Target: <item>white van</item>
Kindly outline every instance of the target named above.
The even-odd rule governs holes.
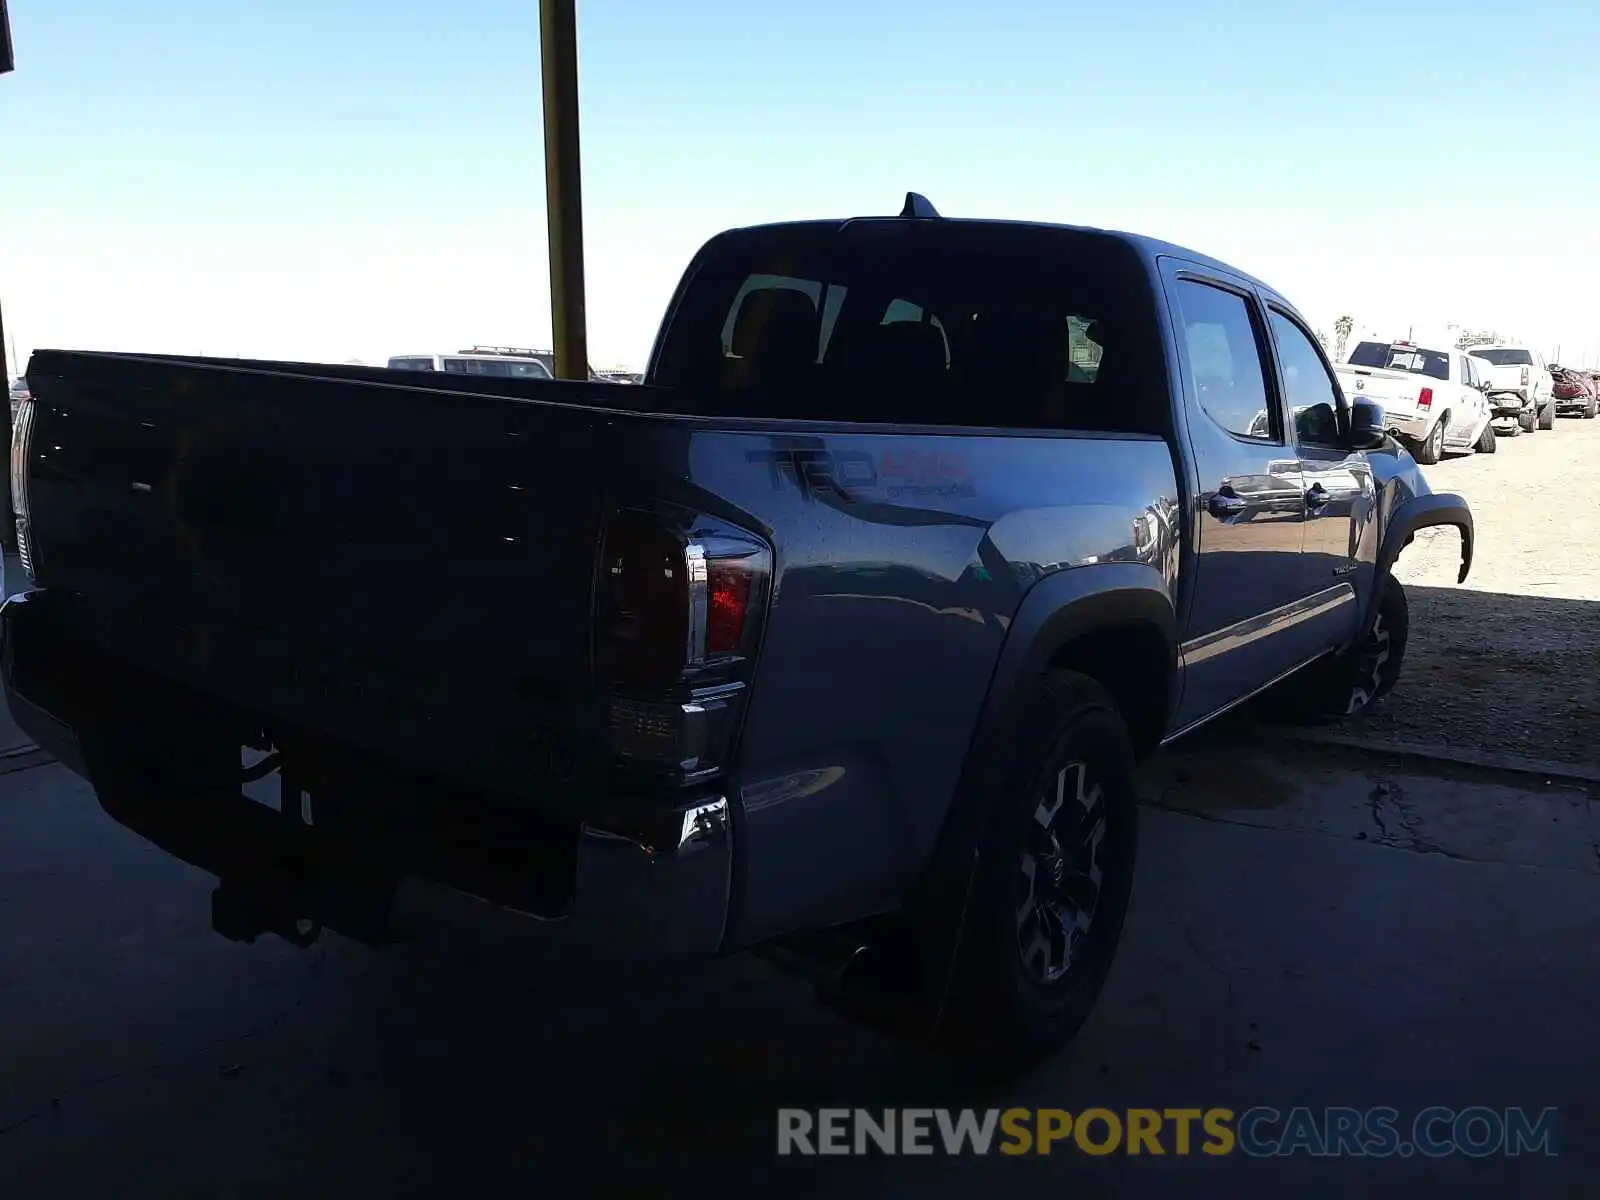
[[[553,372],[549,364],[549,354],[517,348],[477,346],[452,355],[425,354],[392,356],[386,365],[392,370],[431,371],[499,378],[532,379],[553,379]]]

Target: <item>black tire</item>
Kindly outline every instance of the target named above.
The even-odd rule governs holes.
[[[1492,421],[1485,424],[1483,431],[1475,445],[1477,452],[1481,454],[1493,454],[1496,450],[1497,436]]]
[[[1420,465],[1436,465],[1442,458],[1447,419],[1447,415],[1442,415],[1426,437],[1417,445],[1414,458]]]
[[[1344,705],[1340,715],[1353,716],[1388,695],[1397,683],[1403,669],[1409,631],[1409,608],[1403,585],[1391,575],[1386,575],[1370,620],[1360,639],[1340,659],[1344,676]]]
[[[1591,396],[1582,413],[1583,419],[1595,419],[1600,410],[1600,397],[1595,397]]]
[[[1538,427],[1537,414],[1531,409],[1525,409],[1517,418],[1519,428],[1522,432],[1531,433],[1535,432]]]
[[[1132,886],[1137,845],[1137,798],[1134,777],[1135,755],[1126,725],[1111,696],[1094,680],[1074,672],[1053,673],[1024,718],[1004,788],[987,824],[971,887],[941,1032],[944,1047],[983,1078],[1006,1078],[1026,1069],[1070,1042],[1089,1015],[1107,977],[1119,942]]]
[[[1554,430],[1556,420],[1556,400],[1552,397],[1540,412],[1538,419],[1538,427],[1542,430]]]
[[[1397,683],[1403,667],[1409,629],[1409,611],[1403,587],[1392,575],[1386,575],[1375,608],[1361,637],[1345,651],[1314,662],[1262,696],[1253,707],[1259,718],[1270,724],[1314,724],[1354,717],[1388,694]]]

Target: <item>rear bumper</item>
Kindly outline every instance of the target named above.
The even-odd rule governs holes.
[[[1390,432],[1414,441],[1421,441],[1431,432],[1435,419],[1430,415],[1385,413],[1386,421]]]
[[[1523,391],[1489,393],[1486,398],[1493,417],[1498,419],[1519,417],[1529,405]]]
[[[41,748],[92,785],[112,817],[175,856],[219,877],[218,897],[245,889],[263,932],[284,932],[304,921],[364,941],[386,941],[388,905],[404,879],[438,884],[532,918],[549,931],[550,939],[607,957],[637,960],[716,954],[721,947],[728,915],[734,837],[727,798],[705,793],[684,804],[660,807],[648,821],[562,824],[503,803],[450,800],[425,809],[367,808],[364,816],[325,821],[316,795],[311,796],[311,823],[272,810],[241,794],[208,794],[202,803],[108,788],[84,734],[103,714],[76,710],[69,691],[43,681],[39,661],[49,662],[51,631],[46,593],[12,597],[0,611],[0,651],[5,697],[16,723]]]

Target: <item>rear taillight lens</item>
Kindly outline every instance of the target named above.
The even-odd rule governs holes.
[[[710,560],[708,564],[708,599],[706,619],[706,655],[736,654],[741,647],[754,581],[746,562],[740,559]]]
[[[680,783],[698,782],[719,773],[727,764],[742,713],[771,579],[772,552],[763,540],[723,522],[625,510],[612,516],[605,534],[596,611],[594,659],[598,680],[610,693],[611,752],[618,767],[668,776]]]
[[[1433,390],[1429,387],[1423,387],[1420,391],[1418,401],[1418,407],[1425,410],[1431,408],[1433,397]]]
[[[30,396],[19,399],[14,410],[10,468],[10,486],[19,558],[30,581],[37,582],[29,516],[29,499],[31,438],[35,419],[35,406]]]
[[[1527,386],[1529,382],[1530,376],[1529,368],[1523,367],[1520,373],[1520,382],[1521,386]]]

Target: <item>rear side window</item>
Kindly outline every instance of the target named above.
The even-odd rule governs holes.
[[[425,371],[431,371],[435,368],[432,357],[414,357],[396,357],[390,359],[388,365],[390,369]]]
[[[449,373],[462,374],[493,378],[527,377],[519,373],[513,376],[512,366],[525,364],[514,364],[504,361],[489,360],[469,358],[448,358],[443,361],[444,370]]]
[[[1193,280],[1181,280],[1178,287],[1183,333],[1189,363],[1191,399],[1219,426],[1237,436],[1272,442],[1280,441],[1282,435],[1268,395],[1259,343],[1246,299],[1235,293]]]
[[[715,242],[698,262],[676,307],[658,357],[655,381],[702,396],[709,410],[735,415],[1021,428],[1064,428],[1161,433],[1167,420],[1164,366],[1145,269],[1132,248],[1102,235],[1034,228],[863,222],[837,226],[746,231]]]

